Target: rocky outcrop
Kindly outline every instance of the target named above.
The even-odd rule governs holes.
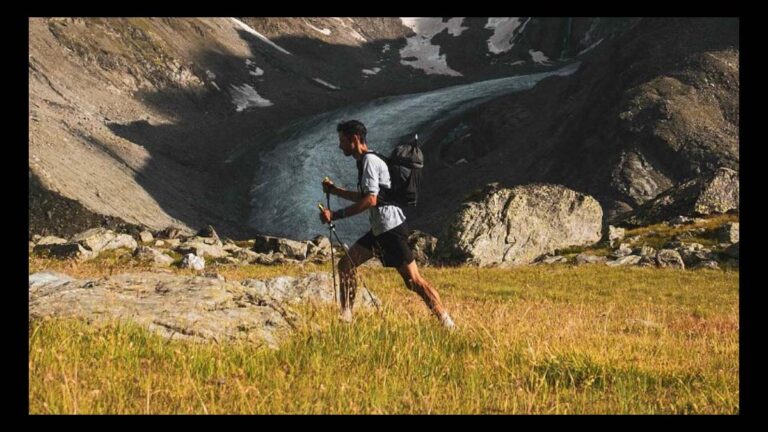
[[[240,282],[229,282],[218,278],[182,276],[160,273],[121,274],[98,279],[74,280],[66,276],[47,272],[29,275],[29,319],[47,317],[77,317],[96,323],[127,319],[167,338],[197,341],[220,341],[243,340],[276,349],[294,328],[307,320],[289,307],[297,302],[315,302],[319,304],[332,304],[334,300],[331,277],[327,274],[315,273],[302,278],[282,277],[264,280],[247,280]],[[363,308],[370,307],[372,299],[366,295],[360,295],[357,303]]]
[[[540,256],[558,249],[574,246],[590,245],[600,240],[602,229],[602,208],[593,198],[558,185],[539,184],[502,188],[497,184],[491,184],[468,199],[453,218],[438,242],[439,255],[446,261],[470,263],[482,266],[500,265],[505,266],[530,263]]]
[[[638,208],[617,218],[614,222],[624,226],[634,227],[654,224],[669,220],[685,223],[686,219],[678,216],[700,216],[739,211],[739,183],[738,172],[728,168],[720,168],[712,175],[691,180],[680,185],[666,190],[657,197]]]

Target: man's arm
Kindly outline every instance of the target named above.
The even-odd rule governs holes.
[[[356,202],[360,201],[363,196],[358,192],[352,191],[348,191],[344,189],[337,187],[335,185],[330,187],[330,194],[335,195],[347,200]]]
[[[373,194],[367,194],[352,205],[343,209],[332,212],[327,209],[321,209],[321,220],[325,223],[335,220],[346,218],[360,213],[376,205],[377,203],[377,195]]]

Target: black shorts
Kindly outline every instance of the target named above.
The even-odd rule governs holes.
[[[373,252],[374,256],[378,256],[384,267],[399,267],[405,264],[411,263],[414,259],[413,254],[408,244],[409,229],[405,221],[401,224],[385,232],[378,236],[374,236],[370,230],[355,243]]]

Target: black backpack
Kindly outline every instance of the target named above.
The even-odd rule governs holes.
[[[390,176],[391,185],[389,189],[381,188],[377,200],[377,206],[388,205],[396,205],[402,207],[416,205],[418,200],[418,189],[420,185],[422,171],[424,164],[423,154],[418,145],[418,135],[415,135],[413,141],[398,145],[388,157],[372,151],[365,153],[363,160],[368,154],[372,154],[380,158],[387,164]],[[362,159],[357,161],[358,175],[358,189],[362,194]]]

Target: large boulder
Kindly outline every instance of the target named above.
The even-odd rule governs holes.
[[[465,201],[449,223],[438,243],[439,255],[449,262],[471,263],[483,266],[507,266],[531,263],[539,256],[572,246],[582,246],[594,244],[600,240],[602,229],[602,210],[596,199],[558,185],[536,184],[504,188],[495,183],[489,185]]]
[[[711,175],[694,179],[668,189],[652,200],[644,204],[635,210],[624,214],[616,218],[613,222],[625,226],[635,227],[649,225],[666,221],[681,215],[694,216],[701,216],[739,211],[739,177],[738,172],[729,168],[721,167]]]

